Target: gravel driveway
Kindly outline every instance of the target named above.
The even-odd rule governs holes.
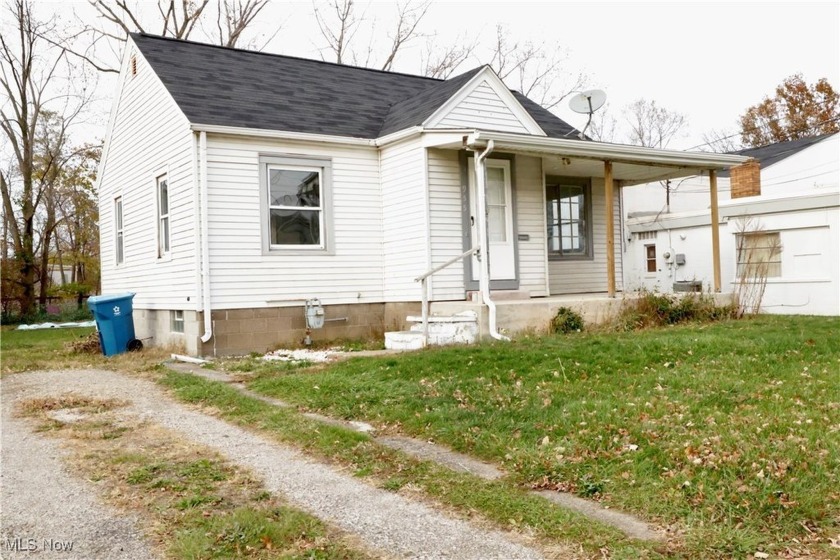
[[[43,558],[153,558],[152,554],[132,521],[97,503],[91,486],[70,476],[61,466],[57,442],[31,433],[30,426],[10,414],[16,400],[41,396],[56,396],[70,391],[83,396],[123,399],[132,403],[127,412],[177,432],[184,437],[214,449],[262,479],[267,489],[285,497],[290,503],[350,533],[357,535],[366,545],[386,556],[409,558],[498,559],[510,560],[540,558],[540,552],[501,532],[479,528],[404,497],[371,486],[332,467],[313,460],[296,451],[177,403],[151,382],[107,371],[54,371],[12,375],[1,380],[3,402],[2,467],[3,538],[37,538],[39,549],[45,537],[73,541],[75,557],[62,552],[50,557],[40,550]],[[4,540],[4,559],[7,552]]]

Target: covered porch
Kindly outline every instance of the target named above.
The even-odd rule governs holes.
[[[682,152],[572,139],[561,139],[519,134],[473,130],[424,133],[424,144],[429,154],[429,183],[432,199],[435,195],[434,175],[440,172],[433,162],[458,154],[460,221],[454,208],[448,216],[451,233],[455,231],[453,222],[459,221],[460,246],[435,242],[441,235],[432,202],[430,216],[432,267],[421,278],[425,313],[453,313],[471,308],[480,317],[487,316],[488,334],[499,339],[501,330],[512,333],[537,326],[533,320],[561,306],[563,301],[575,301],[590,312],[595,323],[615,307],[615,294],[621,291],[622,239],[621,187],[700,174],[710,176],[710,212],[714,223],[718,222],[716,171],[744,163],[748,158],[723,154]],[[715,293],[721,290],[719,237],[715,230],[712,241]],[[441,289],[436,276],[452,284],[450,289]],[[529,304],[535,312],[523,312]]]

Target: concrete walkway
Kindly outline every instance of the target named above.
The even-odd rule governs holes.
[[[20,399],[69,393],[127,400],[132,403],[126,412],[177,432],[186,438],[215,449],[234,463],[250,470],[261,479],[268,490],[282,495],[292,504],[358,537],[368,546],[386,556],[409,558],[505,559],[509,560],[541,558],[539,551],[518,541],[519,537],[478,527],[401,496],[372,487],[349,475],[306,457],[296,450],[283,446],[173,401],[153,383],[106,371],[57,371],[19,374],[2,379],[4,412]],[[24,466],[12,461],[8,467],[13,474],[7,474],[5,431],[6,418],[4,415],[3,492],[13,498],[21,486],[39,487],[45,482],[20,469]],[[14,528],[25,522],[22,511],[13,511],[9,519],[4,506],[4,530],[7,519]],[[132,558],[136,556],[96,555],[87,558]]]

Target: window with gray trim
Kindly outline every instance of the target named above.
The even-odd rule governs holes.
[[[265,157],[261,159],[261,176],[263,188],[264,211],[266,248],[270,251],[293,249],[301,249],[306,250],[327,248],[327,230],[330,226],[326,202],[326,196],[330,178],[330,162],[326,160],[311,160],[302,158]]]
[[[548,254],[551,259],[575,259],[592,258],[591,197],[591,188],[588,180],[576,178],[548,177],[546,179],[546,205]]]

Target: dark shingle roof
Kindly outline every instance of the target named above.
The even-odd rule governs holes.
[[[373,138],[420,124],[466,83],[479,69],[444,81],[419,76],[381,71],[299,58],[234,49],[143,34],[132,34],[133,40],[191,123],[366,138]],[[560,137],[573,130],[568,124],[515,91],[517,98],[549,136]]]
[[[760,164],[760,169],[764,169],[798,152],[807,148],[836,133],[832,133],[817,136],[772,144],[756,148],[749,148],[731,152],[732,154],[748,156],[758,160]],[[724,177],[729,176],[729,169],[720,172],[718,175]]]

